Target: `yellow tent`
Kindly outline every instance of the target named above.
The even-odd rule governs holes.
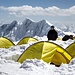
[[[59,37],[55,40],[61,40],[63,39]]]
[[[64,49],[57,45],[53,43],[51,43],[47,41],[43,42],[45,41],[40,41],[42,42],[38,42],[32,45],[24,51],[22,55],[19,57],[18,62],[22,63],[24,60],[28,59],[32,59],[36,58],[44,61],[48,63],[52,63],[56,65],[60,65],[62,63],[69,63],[72,58]]]
[[[75,40],[75,36],[74,35],[73,40]]]
[[[75,57],[75,42],[71,44],[66,48],[66,51],[73,57]]]
[[[0,48],[9,48],[10,46],[14,46],[14,43],[8,39],[4,37],[0,37]]]
[[[26,37],[22,39],[18,42],[17,46],[18,45],[26,44],[31,41],[35,42],[39,41],[37,39],[30,37]]]

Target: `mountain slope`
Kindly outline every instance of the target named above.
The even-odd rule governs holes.
[[[1,31],[0,36],[4,36],[10,38],[12,40],[16,40],[16,41],[22,38],[27,36],[31,37],[36,36],[42,36],[47,35],[48,31],[49,31],[50,27],[52,24],[49,25],[46,21],[47,20],[43,20],[39,22],[34,22],[29,19],[26,19],[26,20],[21,23],[23,24],[18,24],[17,21],[13,21],[11,24],[5,24],[1,26],[0,27],[0,33]]]
[[[27,19],[24,21],[20,24],[19,25],[17,21],[14,21],[10,24],[4,24],[0,26],[0,33],[1,31],[0,36],[2,36],[6,37],[12,40],[13,41],[17,41],[24,37],[28,37],[26,36],[32,37],[37,36],[42,37],[46,35],[47,35],[47,34],[50,29],[50,27],[52,24],[45,20],[44,20],[37,22],[33,22],[32,20],[28,19]],[[56,25],[55,27],[56,31],[57,29],[58,35],[64,35],[65,33],[61,30],[57,28],[56,29]]]

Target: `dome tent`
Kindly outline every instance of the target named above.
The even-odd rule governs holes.
[[[32,45],[25,50],[18,59],[17,61],[21,63],[25,60],[28,59],[32,59],[36,58],[44,61],[48,63],[52,63],[56,65],[60,65],[62,63],[69,63],[72,58],[63,48],[53,43],[46,41],[40,41],[42,42],[38,42]]]
[[[24,37],[24,38],[20,40],[17,44],[18,45],[26,44],[31,41],[35,42],[39,41],[37,39],[30,37]]]
[[[15,44],[10,40],[5,37],[0,37],[0,48],[9,48],[10,46],[14,46]]]
[[[69,45],[66,49],[66,50],[74,59],[75,55],[75,42],[73,42],[73,43]]]

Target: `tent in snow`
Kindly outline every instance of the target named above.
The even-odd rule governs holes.
[[[66,48],[66,51],[73,57],[75,57],[75,42],[71,44]]]
[[[26,37],[22,39],[18,42],[17,46],[18,45],[26,44],[31,41],[35,42],[39,41],[37,39],[30,37]]]
[[[55,40],[61,40],[63,39],[59,37]]]
[[[75,37],[73,37],[73,40],[75,40]]]
[[[56,65],[60,65],[62,63],[69,63],[72,58],[63,48],[53,43],[46,41],[40,41],[42,42],[38,42],[32,45],[26,49],[20,57],[19,56],[18,62],[22,63],[24,60],[29,59],[34,59],[35,58],[40,59],[48,63],[52,63]]]
[[[0,48],[9,48],[10,46],[14,46],[14,43],[5,37],[0,37]]]

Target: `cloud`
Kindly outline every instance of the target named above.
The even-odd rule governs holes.
[[[7,7],[1,6],[0,9],[2,10],[9,11],[9,14],[12,15],[18,16],[22,16],[27,15],[25,16],[29,15],[27,16],[31,15],[35,15],[38,16],[38,15],[51,16],[70,16],[75,15],[75,6],[73,6],[67,9],[61,9],[55,6],[49,7],[48,8],[36,7],[38,6],[34,7],[26,5],[22,5],[24,6],[20,6],[16,7],[18,6]]]

